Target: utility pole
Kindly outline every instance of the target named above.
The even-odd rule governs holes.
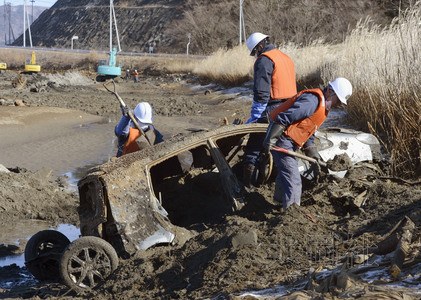
[[[246,36],[245,29],[244,21],[243,6],[244,0],[240,0],[240,4],[239,19],[239,45],[242,45],[242,39],[246,40]]]
[[[23,13],[23,47],[26,47],[26,30],[25,26],[27,25],[25,25],[26,11],[26,0],[24,0]]]
[[[109,17],[110,21],[109,26],[109,34],[110,38],[109,41],[110,53],[112,50],[113,41],[112,38],[112,26],[113,10],[113,0],[110,0],[110,8]]]
[[[31,29],[31,25],[29,21],[29,16],[27,11],[26,13],[26,18],[28,26],[28,31],[29,35],[30,45],[31,49],[33,47],[32,38]]]
[[[5,36],[4,34],[5,41],[5,45],[11,44],[12,42],[11,38],[13,35],[13,42],[14,40],[14,35],[11,24],[11,3],[9,2],[4,1],[4,26]]]
[[[8,18],[9,32],[9,45],[16,40],[15,39],[15,38],[11,22],[11,4],[9,1],[7,4],[6,2]]]
[[[24,11],[23,18],[23,47],[26,47],[26,22],[28,25],[28,30],[30,42],[30,47],[32,48],[33,46],[32,41],[31,30],[29,21],[29,17],[26,8],[26,0],[24,0],[23,13]]]
[[[7,37],[6,28],[7,14],[6,5],[6,1],[4,0],[4,41],[6,46],[7,44]]]
[[[31,20],[32,18],[31,23],[31,25],[34,21],[34,4],[35,0],[30,0],[30,1],[32,4],[32,15]]]

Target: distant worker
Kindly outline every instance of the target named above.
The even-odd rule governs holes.
[[[152,108],[148,102],[139,102],[133,112],[134,116],[141,127],[141,128],[147,137],[142,136],[140,130],[137,129],[135,125],[130,119],[127,108],[121,107],[122,112],[122,116],[119,122],[115,127],[115,134],[118,138],[118,143],[117,158],[125,154],[144,149],[150,145],[148,139],[152,145],[159,143],[163,141],[163,136],[152,124]]]
[[[352,94],[352,85],[346,78],[337,78],[331,82],[322,90],[318,88],[314,89],[303,90],[293,97],[279,105],[270,112],[270,123],[267,130],[263,145],[264,150],[266,154],[271,151],[278,173],[277,172],[274,200],[282,203],[284,210],[294,203],[300,205],[302,189],[302,184],[297,162],[296,158],[276,150],[277,147],[292,151],[302,148],[307,155],[316,159],[320,158],[314,143],[314,133],[320,127],[327,117],[332,107],[336,107],[342,104],[346,105],[348,99]]]
[[[130,71],[128,68],[125,73],[125,79],[126,81],[130,80]]]
[[[250,116],[246,123],[268,123],[267,114],[273,107],[291,97],[297,93],[295,68],[292,59],[269,42],[269,36],[256,32],[249,36],[246,42],[248,48],[251,56],[257,56],[254,66],[254,76],[253,99]],[[251,135],[246,146],[243,164],[243,181],[245,185],[249,187],[252,183],[252,179],[255,169],[258,156],[260,152],[263,139],[262,135]]]
[[[139,74],[136,68],[133,73],[133,78],[135,83],[136,81],[136,83],[139,82]]]
[[[153,53],[154,52],[154,48],[152,44],[150,44],[148,50],[149,53]]]

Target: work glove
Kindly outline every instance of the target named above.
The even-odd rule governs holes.
[[[322,169],[322,168],[319,162],[322,160],[320,154],[318,153],[316,145],[312,145],[303,149],[304,152],[306,156],[310,157],[316,160],[316,162],[310,163],[310,167],[308,170],[309,173],[313,173],[313,177],[316,182],[319,182],[319,180],[323,173],[327,173],[327,170]]]
[[[321,159],[321,158],[317,150],[317,149],[316,145],[313,144],[303,149],[306,156],[313,158],[317,160]]]
[[[120,108],[123,116],[128,116],[129,108],[126,106],[120,105]]]
[[[266,132],[266,135],[263,142],[263,148],[265,152],[265,153],[269,153],[270,149],[275,145],[277,141],[282,135],[286,128],[286,127],[280,124],[274,122],[270,122]]]

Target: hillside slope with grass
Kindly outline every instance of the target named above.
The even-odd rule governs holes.
[[[114,4],[119,33],[123,51],[146,52],[151,44],[156,52],[175,53],[185,53],[188,40],[187,34],[191,35],[190,54],[209,54],[223,47],[229,48],[238,44],[239,0],[218,0],[214,1],[190,0],[115,0]],[[386,25],[413,1],[408,0],[400,1],[396,0],[380,1],[363,0],[359,1],[305,0],[244,1],[245,36],[256,30],[270,35],[277,45],[291,43],[304,46],[319,41],[334,43],[341,42],[344,38],[357,24],[359,20],[369,18],[376,24]],[[108,50],[109,46],[109,14],[108,1],[58,0],[55,5],[41,15],[31,27],[34,45],[47,47],[70,48],[72,36],[76,35],[80,38],[75,43],[75,48],[82,49]],[[22,36],[13,44],[22,46]]]

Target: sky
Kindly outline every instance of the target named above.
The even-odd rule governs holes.
[[[34,0],[34,2],[33,4],[37,6],[50,7],[56,2],[58,1],[56,0]],[[17,0],[11,1],[6,0],[6,2],[11,2],[13,6],[14,5],[23,5],[24,1],[22,0]],[[29,6],[33,5],[32,4],[31,0],[26,0],[26,4]],[[1,1],[1,4],[3,4],[3,1]]]
[[[58,1],[56,0],[35,0],[34,5],[41,6],[50,7],[56,2]],[[28,4],[33,4],[29,1],[27,1]]]

